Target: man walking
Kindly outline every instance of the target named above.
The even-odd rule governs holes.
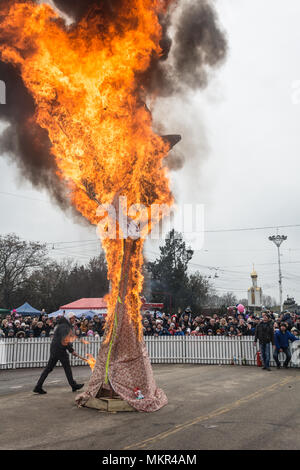
[[[270,360],[270,342],[274,347],[274,333],[272,324],[270,320],[270,315],[264,312],[262,321],[257,325],[255,333],[255,339],[254,344],[257,345],[257,339],[259,340],[260,350],[261,355],[263,363],[263,369],[268,371],[272,371],[269,366]]]
[[[71,342],[73,341],[75,336],[72,327],[75,322],[75,317],[73,313],[68,313],[68,320],[64,316],[59,320],[55,329],[53,339],[50,348],[50,357],[47,365],[40,377],[33,391],[39,394],[45,394],[47,393],[42,387],[48,375],[54,368],[58,361],[60,361],[64,369],[68,381],[71,387],[73,392],[82,388],[85,384],[78,384],[74,381],[67,351],[68,350],[73,356],[78,357],[78,355],[74,350]]]
[[[289,340],[292,342],[300,340],[290,332],[287,328],[287,323],[281,323],[280,330],[275,332],[275,347],[273,357],[277,365],[277,368],[280,369],[281,365],[278,356],[281,351],[287,356],[284,363],[284,367],[288,369],[288,365],[291,359],[291,353],[289,347]]]

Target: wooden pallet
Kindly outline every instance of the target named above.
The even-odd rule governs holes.
[[[133,411],[138,411],[130,405],[125,401],[120,398],[110,398],[102,397],[100,398],[90,398],[85,405],[86,407],[108,412]]]

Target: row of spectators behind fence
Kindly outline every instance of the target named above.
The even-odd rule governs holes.
[[[21,316],[17,314],[9,314],[0,323],[0,337],[5,338],[20,338],[18,339],[52,337],[57,323],[60,317],[54,318],[48,318],[47,314],[42,314],[38,317]],[[98,337],[102,336],[104,332],[105,322],[100,315],[94,315],[94,317],[78,318],[74,328],[74,332],[77,337],[83,337],[87,336],[92,337]]]
[[[254,336],[256,327],[261,320],[262,313],[256,314],[245,311],[241,314],[236,308],[230,308],[225,315],[216,314],[209,316],[194,314],[190,308],[186,308],[183,313],[173,314],[169,314],[158,311],[151,312],[147,311],[142,314],[142,324],[144,336],[233,336]],[[44,312],[38,317],[23,317],[14,312],[6,316],[0,323],[0,338],[35,338],[52,337],[54,333],[54,329],[59,318],[49,318]],[[105,320],[102,316],[94,315],[93,317],[77,318],[74,329],[76,337],[93,337],[98,338],[103,336],[105,327]],[[300,315],[286,311],[279,315],[269,310],[270,318],[273,323],[274,330],[279,329],[281,322],[285,322],[288,328],[293,334],[298,335],[300,331]]]
[[[279,315],[273,312],[265,310],[258,314],[251,313],[246,310],[242,314],[235,308],[228,309],[228,313],[223,315],[215,314],[211,316],[197,315],[193,315],[191,309],[187,308],[183,313],[171,315],[157,313],[153,315],[149,311],[144,313],[143,320],[144,335],[147,336],[184,336],[254,336],[256,327],[262,319],[263,313],[269,313],[270,319],[273,323],[274,331],[280,328],[280,323],[285,322],[289,331],[290,330],[296,335],[300,330],[300,315],[292,313],[286,311]]]

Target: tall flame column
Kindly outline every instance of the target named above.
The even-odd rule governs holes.
[[[156,386],[150,361],[143,337],[138,334],[137,327],[127,310],[130,303],[133,308],[136,302],[135,295],[136,280],[135,275],[141,268],[142,240],[132,240],[128,238],[122,241],[123,245],[123,256],[118,298],[115,308],[114,316],[111,320],[113,324],[109,323],[106,328],[105,335],[92,375],[85,392],[77,397],[76,401],[79,406],[86,404],[89,399],[99,396],[101,389],[110,387],[123,399],[139,411],[151,412],[156,411],[168,403],[165,393]],[[138,386],[145,398],[138,401],[133,392]],[[131,265],[136,262],[136,266]]]

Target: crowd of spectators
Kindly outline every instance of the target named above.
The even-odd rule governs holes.
[[[233,337],[238,336],[254,336],[256,328],[262,318],[263,311],[258,315],[245,310],[242,314],[235,308],[229,307],[226,314],[215,314],[209,316],[194,314],[189,307],[182,312],[175,314],[170,314],[157,311],[145,311],[142,315],[142,323],[144,336],[225,336]],[[0,338],[35,338],[52,337],[59,317],[50,319],[44,311],[39,317],[21,316],[14,311],[0,321]],[[78,338],[85,337],[93,337],[98,338],[104,335],[105,319],[100,315],[77,318],[74,327],[75,334]],[[268,311],[274,330],[279,329],[281,323],[285,322],[289,331],[296,335],[300,333],[300,315],[286,311],[279,315],[271,311]]]
[[[23,316],[13,312],[6,316],[0,323],[0,338],[17,338],[21,339],[32,338],[40,338],[51,337],[53,336],[55,327],[60,317],[50,319],[44,311],[39,317]],[[98,337],[102,336],[104,332],[105,322],[101,315],[94,315],[93,317],[87,316],[88,317],[77,318],[74,327],[74,332],[77,337]]]
[[[274,330],[279,329],[282,322],[286,323],[287,329],[297,335],[300,330],[300,315],[288,312],[284,312],[279,315],[270,311],[264,310],[258,314],[252,313],[245,310],[242,314],[235,307],[229,307],[225,315],[215,314],[209,316],[193,314],[190,308],[187,308],[181,313],[171,315],[155,311],[153,315],[150,311],[146,311],[143,315],[143,328],[145,336],[227,336],[231,337],[238,336],[255,336],[256,327],[262,320],[262,316],[265,312],[269,314]]]

